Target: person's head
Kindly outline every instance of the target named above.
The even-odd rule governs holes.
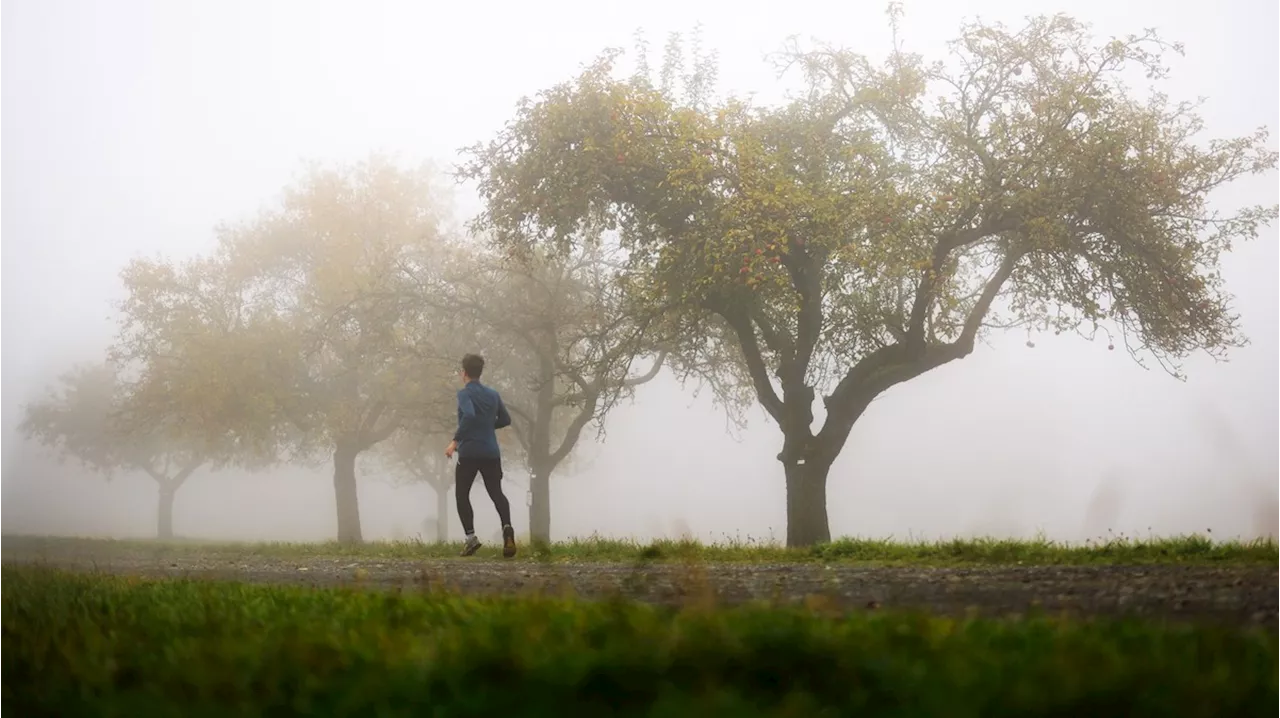
[[[461,364],[462,372],[462,380],[464,384],[475,380],[479,380],[482,375],[485,363],[483,358],[477,354],[468,354],[463,357]]]

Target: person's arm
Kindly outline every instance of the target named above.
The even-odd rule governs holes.
[[[495,425],[495,429],[501,429],[510,426],[512,422],[506,406],[499,395],[497,405],[497,413]]]

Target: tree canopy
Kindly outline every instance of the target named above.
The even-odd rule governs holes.
[[[136,261],[126,272],[125,322],[117,351],[164,380],[146,415],[179,417],[196,436],[234,434],[266,455],[289,451],[303,457],[332,452],[339,541],[362,540],[354,472],[357,455],[393,435],[410,417],[442,411],[456,373],[451,366],[425,364],[416,343],[436,339],[400,284],[402,263],[430,252],[442,238],[441,219],[445,205],[429,168],[407,171],[378,158],[339,169],[314,167],[297,185],[286,190],[279,205],[246,222],[219,227],[217,251],[180,267],[164,261]]]
[[[61,459],[72,458],[110,480],[117,472],[142,473],[154,480],[159,490],[157,533],[159,538],[173,538],[173,504],[176,493],[196,470],[206,465],[218,467],[237,460],[246,463],[246,456],[231,439],[193,441],[171,425],[137,423],[130,418],[148,388],[144,384],[121,381],[116,365],[109,363],[78,366],[60,377],[58,387],[51,390],[45,398],[27,406],[19,429],[25,436],[55,450]]]
[[[1157,92],[1139,100],[1123,81],[1137,70],[1154,82],[1166,77],[1165,56],[1181,50],[1151,32],[1105,42],[1094,41],[1085,26],[1065,16],[1032,18],[1020,30],[975,22],[963,27],[944,61],[930,62],[896,47],[883,64],[846,50],[791,46],[783,58],[804,73],[806,92],[780,107],[758,107],[742,100],[683,100],[641,75],[619,79],[611,51],[576,78],[521,104],[513,121],[492,142],[475,147],[465,174],[478,180],[487,207],[478,225],[509,246],[543,246],[563,255],[584,239],[615,231],[627,253],[626,276],[637,301],[677,314],[704,336],[730,335],[759,403],[782,428],[788,499],[788,544],[801,545],[829,539],[825,500],[827,472],[868,403],[890,388],[967,355],[988,328],[1032,327],[1057,331],[1114,331],[1136,360],[1152,359],[1176,375],[1181,359],[1198,350],[1218,356],[1244,342],[1219,270],[1219,256],[1277,214],[1275,207],[1249,207],[1223,214],[1210,205],[1212,191],[1241,176],[1271,170],[1277,165],[1264,128],[1246,137],[1203,141],[1196,108]],[[822,394],[826,417],[815,432],[813,403]]]

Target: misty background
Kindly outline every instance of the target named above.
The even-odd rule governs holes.
[[[190,256],[212,247],[214,224],[246,218],[275,200],[307,160],[355,162],[379,150],[409,164],[429,159],[447,171],[462,146],[489,139],[513,114],[517,100],[569,78],[608,46],[632,47],[639,27],[653,46],[701,21],[704,45],[720,53],[721,89],[776,101],[787,87],[764,57],[795,33],[881,56],[891,47],[883,3],[724,3],[664,0],[619,7],[584,1],[460,3],[6,0],[0,20],[2,57],[2,396],[3,533],[144,537],[154,535],[156,492],[151,478],[121,473],[110,482],[23,440],[16,430],[24,408],[75,363],[99,361],[116,328],[111,304],[122,298],[118,272],[132,256]],[[859,422],[828,480],[832,535],[936,537],[973,534],[1079,540],[1112,532],[1139,536],[1210,531],[1217,537],[1275,535],[1277,510],[1278,365],[1277,228],[1223,259],[1224,273],[1251,343],[1225,364],[1195,356],[1186,363],[1187,383],[1135,365],[1125,352],[1070,336],[1003,334],[959,361],[887,392]],[[644,538],[690,533],[703,540],[785,537],[781,433],[756,409],[742,431],[729,432],[722,411],[666,373],[608,416],[606,443],[583,442],[551,484],[554,537],[600,534]],[[1187,46],[1163,89],[1176,100],[1203,97],[1208,136],[1244,135],[1261,124],[1278,130],[1277,5],[1273,0],[1232,0],[1213,7],[1190,2],[1064,0],[951,2],[910,0],[904,24],[906,49],[938,58],[965,18],[1019,24],[1024,16],[1063,11],[1091,24],[1096,36],[1124,35],[1150,27]],[[223,539],[326,540],[336,532],[330,465],[255,473],[199,471],[178,494],[174,520],[178,535]],[[424,485],[392,486],[385,476],[361,473],[360,506],[366,539],[430,536],[422,521],[435,513],[433,491]],[[1235,182],[1213,199],[1227,207],[1277,201],[1275,174]],[[480,209],[473,188],[459,185],[454,193],[457,223]],[[477,523],[483,537],[498,526],[487,499],[476,493]],[[508,486],[518,531],[528,529],[523,488]],[[453,537],[460,532],[451,502],[448,512]]]

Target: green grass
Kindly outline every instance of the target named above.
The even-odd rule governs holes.
[[[1274,715],[1277,703],[1277,642],[1274,633],[1125,622],[955,620],[896,614],[823,617],[795,609],[754,607],[676,612],[627,603],[585,603],[545,598],[484,599],[189,581],[157,581],[63,573],[41,568],[3,567],[2,580],[4,713],[25,716],[250,716],[258,715],[445,716],[949,716],[1201,716]]]
[[[1188,563],[1205,564],[1280,564],[1277,545],[1273,540],[1237,541],[1214,541],[1203,535],[1142,539],[1120,536],[1073,544],[1044,540],[959,539],[933,542],[846,538],[808,549],[789,549],[772,543],[728,538],[717,544],[704,544],[692,541],[661,541],[650,543],[600,538],[577,539],[548,546],[523,546],[521,559],[551,561],[591,561],[824,562],[849,562],[946,566],[1019,564],[1040,565]],[[455,557],[461,544],[437,544],[418,541],[374,542],[358,545],[331,543],[232,543],[201,541],[108,540],[53,538],[27,538],[22,541],[51,550],[80,549],[109,551],[113,549],[156,551],[160,555],[198,554],[213,557],[349,557],[414,559]],[[497,555],[497,548],[488,545],[481,553]]]

